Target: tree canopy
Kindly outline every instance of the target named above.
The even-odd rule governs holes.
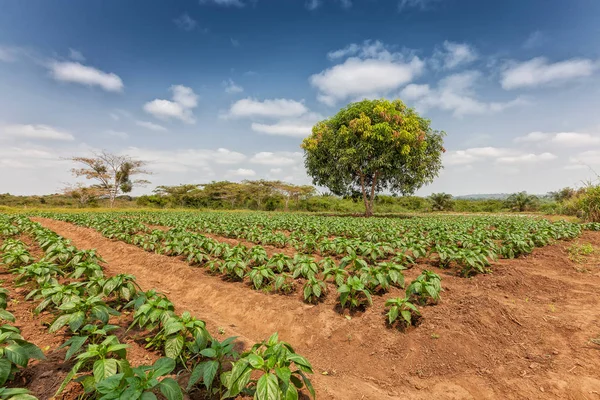
[[[301,146],[305,153],[305,165],[308,173],[313,179],[314,184],[326,187],[335,194],[341,196],[348,195],[354,191],[361,191],[365,206],[365,215],[372,215],[375,194],[384,190],[405,195],[411,194],[424,185],[432,182],[442,167],[443,139],[445,133],[431,129],[429,120],[421,117],[411,108],[406,107],[401,100],[388,101],[389,100],[365,100],[348,105],[331,118],[319,122],[313,127],[312,134],[304,140]]]

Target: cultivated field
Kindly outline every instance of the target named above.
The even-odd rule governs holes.
[[[45,355],[16,339],[23,349],[20,359],[6,349],[0,362],[11,363],[5,379],[10,387],[25,387],[41,399],[51,398],[65,381],[66,387],[56,398],[76,398],[84,392],[86,380],[104,381],[107,394],[153,391],[169,398],[181,398],[179,386],[190,399],[239,395],[271,400],[284,391],[289,398],[311,398],[313,389],[319,399],[467,399],[600,398],[600,315],[600,239],[599,224],[582,224],[514,216],[440,216],[405,218],[318,217],[304,214],[199,212],[125,212],[39,213],[13,216],[0,214],[0,231],[3,287],[8,289],[6,310],[15,316],[1,314]],[[150,375],[167,376],[165,380],[133,379]],[[154,369],[131,368],[154,365]],[[68,339],[68,348],[58,348]]]

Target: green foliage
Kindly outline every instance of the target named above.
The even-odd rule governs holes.
[[[362,192],[366,215],[371,215],[375,194],[386,189],[394,193],[411,194],[417,189],[434,180],[441,168],[441,158],[444,132],[433,131],[430,127],[430,121],[420,117],[413,109],[407,108],[399,99],[392,102],[386,100],[365,100],[350,104],[328,119],[317,123],[313,128],[312,134],[303,141],[302,146],[305,152],[305,164],[308,173],[313,179],[314,184],[327,187],[336,195],[348,195],[353,192]]]
[[[13,380],[17,371],[21,368],[26,368],[30,359],[43,359],[45,358],[41,350],[33,344],[27,341],[22,337],[19,328],[6,324],[0,326],[0,386],[4,386],[8,382]]]
[[[591,243],[572,243],[567,249],[569,259],[574,262],[578,263],[582,263],[586,257],[594,253],[595,249]]]
[[[453,200],[452,195],[444,193],[434,193],[430,195],[429,199],[431,203],[431,207],[433,211],[448,211],[453,209]]]
[[[258,290],[270,284],[276,280],[276,276],[272,269],[265,265],[259,266],[254,268],[250,271],[248,275],[254,286],[254,288]]]
[[[5,400],[39,400],[35,396],[31,395],[27,389],[17,388],[10,388],[2,387],[0,390],[0,399]]]
[[[347,303],[350,310],[366,306],[368,305],[372,305],[372,300],[370,292],[365,286],[362,280],[358,277],[354,276],[350,276],[343,285],[339,286],[338,291],[340,295],[340,301],[342,308],[345,308]]]
[[[166,357],[157,360],[153,365],[126,369],[125,371],[108,377],[95,384],[95,390],[100,400],[115,400],[119,399],[136,400],[144,400],[157,399],[156,395],[159,391],[167,400],[183,400],[183,394],[177,382],[172,378],[165,376],[172,372],[176,365],[175,361],[170,358]]]
[[[238,355],[234,349],[234,342],[237,337],[230,337],[221,342],[211,337],[211,343],[210,347],[204,349],[199,352],[197,356],[202,357],[199,361],[192,357],[193,366],[186,391],[188,391],[193,387],[201,380],[206,389],[213,394],[218,394],[221,399],[223,393],[224,387],[220,379],[225,363],[237,359]]]
[[[170,319],[174,314],[174,305],[164,295],[159,293],[154,290],[150,290],[146,292],[140,292],[136,298],[129,303],[126,307],[133,305],[134,309],[133,321],[129,329],[137,325],[139,328],[151,330],[155,329],[161,323],[163,323]]]
[[[304,301],[311,303],[316,303],[322,299],[326,293],[327,289],[325,282],[318,279],[314,276],[310,276],[304,285],[303,290]]]
[[[420,313],[417,308],[414,304],[410,302],[408,298],[394,298],[386,300],[385,305],[389,310],[387,311],[388,323],[392,325],[400,318],[400,325],[407,327],[413,324],[415,316],[420,316]]]
[[[534,211],[538,205],[539,200],[537,196],[527,194],[524,190],[523,192],[515,193],[509,196],[506,201],[508,207],[513,211],[523,212],[526,211]]]
[[[441,278],[433,272],[424,269],[421,274],[413,281],[410,284],[407,288],[406,293],[408,299],[416,299],[419,304],[426,304],[430,301],[436,303],[440,300],[441,284]]]
[[[231,370],[223,374],[223,381],[227,390],[222,398],[235,397],[242,393],[254,396],[255,399],[266,400],[289,399],[298,399],[298,390],[306,387],[314,400],[316,396],[312,385],[306,374],[313,374],[312,365],[303,357],[295,353],[291,345],[278,339],[277,332],[267,340],[256,344],[249,351],[242,354],[240,359],[234,363]]]
[[[120,315],[117,311],[111,308],[104,302],[100,296],[90,296],[83,298],[75,298],[68,302],[61,304],[58,308],[59,312],[57,316],[50,326],[49,332],[56,332],[67,324],[72,332],[77,332],[83,326],[98,321],[107,325],[110,315]]]

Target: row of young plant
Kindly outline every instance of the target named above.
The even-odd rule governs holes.
[[[426,259],[443,268],[455,265],[459,267],[461,275],[466,276],[487,272],[491,261],[501,258],[512,258],[531,253],[535,247],[545,246],[555,240],[571,239],[581,234],[582,226],[562,221],[553,223],[546,220],[520,217],[453,217],[445,216],[405,219],[382,218],[370,219],[292,215],[278,215],[273,217],[266,214],[210,213],[188,213],[138,212],[134,213],[105,213],[89,215],[59,216],[75,223],[82,219],[87,226],[102,226],[107,236],[116,236],[125,234],[106,222],[126,217],[143,232],[146,224],[170,226],[179,229],[218,234],[223,236],[281,248],[291,246],[301,253],[340,257],[355,255],[374,262],[389,260],[400,253],[409,259]]]
[[[405,288],[405,278],[403,272],[406,268],[403,264],[411,266],[413,261],[400,254],[390,261],[369,265],[366,260],[353,253],[343,258],[339,264],[329,256],[318,261],[309,255],[298,254],[293,258],[281,253],[269,257],[263,246],[254,246],[249,249],[242,245],[232,246],[181,228],[175,228],[165,232],[160,230],[148,231],[144,224],[134,220],[93,219],[89,220],[80,216],[66,219],[96,229],[108,237],[137,245],[149,251],[172,256],[183,256],[193,265],[207,268],[212,274],[219,274],[231,281],[248,281],[256,290],[271,290],[286,294],[294,292],[297,279],[301,279],[303,299],[309,303],[317,303],[323,300],[329,292],[327,283],[335,284],[341,308],[362,309],[372,304],[372,294],[385,294],[393,287],[406,289],[406,296],[389,302],[390,311],[393,315],[396,309],[404,317],[403,324],[411,325],[412,321],[408,314],[419,315],[419,311],[413,302],[421,304],[438,301],[441,289],[439,275],[426,270],[414,281]],[[394,323],[398,313],[389,322]]]
[[[6,238],[1,247],[3,265],[17,275],[15,282],[31,289],[25,298],[40,302],[33,312],[50,311],[54,316],[48,331],[55,332],[65,329],[70,337],[61,347],[67,347],[66,360],[74,359],[74,365],[57,391],[58,396],[72,379],[84,386],[85,398],[112,399],[152,399],[158,391],[169,400],[183,398],[182,390],[176,380],[167,375],[189,372],[187,391],[197,390],[200,385],[212,395],[230,399],[240,394],[253,395],[255,399],[298,398],[298,391],[306,387],[314,399],[314,390],[307,375],[312,373],[312,367],[305,358],[295,353],[289,344],[279,340],[276,333],[240,355],[234,349],[235,336],[220,341],[210,335],[204,322],[193,317],[187,311],[178,316],[167,297],[153,290],[142,292],[135,282],[135,276],[122,274],[110,277],[104,275],[101,265],[103,261],[94,250],[78,250],[67,240],[24,217],[8,217],[0,215],[0,234]],[[120,327],[108,323],[110,318],[129,308],[133,309],[133,320],[129,328],[141,330],[147,334],[147,348],[161,351],[164,356],[152,365],[132,367],[127,360],[127,344],[122,344],[113,332]],[[35,261],[25,244],[13,237],[21,233],[26,233],[34,238],[45,254],[42,259]]]

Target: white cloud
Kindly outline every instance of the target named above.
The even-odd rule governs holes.
[[[462,65],[466,65],[476,60],[478,57],[476,50],[471,46],[465,43],[455,43],[457,42],[444,41],[442,45],[443,49],[436,49],[432,58],[432,62],[436,68],[437,67],[447,69],[452,69]]]
[[[124,140],[129,138],[129,134],[126,133],[126,132],[111,130],[107,130],[106,133],[106,135]]]
[[[4,46],[0,46],[0,62],[12,62],[17,61],[20,55],[26,52],[23,48]]]
[[[552,142],[565,146],[573,147],[597,145],[600,144],[600,136],[594,136],[590,134],[586,133],[568,132],[562,132],[556,134],[552,140]]]
[[[70,133],[51,126],[45,125],[18,124],[12,125],[0,126],[0,137],[7,137],[17,139],[38,139],[45,140],[66,141],[70,141],[74,140],[74,136]]]
[[[84,62],[86,59],[81,52],[75,49],[71,48],[69,48],[69,58],[71,58],[73,60],[81,62]]]
[[[281,99],[267,99],[262,101],[251,98],[246,98],[237,101],[231,106],[227,116],[235,118],[250,118],[254,117],[271,118],[276,118],[297,117],[309,111],[303,103],[294,100],[279,98]]]
[[[238,7],[242,7],[246,4],[240,0],[200,0],[200,4],[209,4],[209,3],[221,6],[225,6],[227,7],[231,6]]]
[[[533,143],[546,142],[556,144],[562,147],[574,147],[587,146],[600,145],[600,135],[595,135],[587,133],[571,132],[548,133],[540,132],[532,132],[524,136],[518,137],[513,140],[517,143]]]
[[[272,166],[286,166],[290,165],[297,164],[302,160],[302,152],[283,152],[260,152],[255,154],[249,161],[256,164]]]
[[[270,172],[270,173],[274,174],[278,174],[284,171],[283,170],[282,168],[273,168],[269,170]]]
[[[176,24],[178,28],[188,32],[193,30],[198,26],[197,21],[190,17],[188,13],[183,13],[183,14],[178,17],[179,18],[174,19],[174,23]]]
[[[64,62],[54,61],[49,64],[51,75],[55,80],[67,82],[77,83],[89,86],[98,86],[107,91],[118,92],[122,91],[124,85],[120,77],[113,73],[107,73],[93,67],[82,65],[82,63],[66,61]]]
[[[235,82],[231,79],[230,79],[226,81],[223,81],[223,85],[225,88],[225,92],[231,94],[240,93],[244,91],[243,87],[240,86],[235,84]]]
[[[191,88],[181,85],[173,85],[170,89],[173,94],[172,97],[173,101],[161,99],[156,99],[146,103],[143,107],[144,111],[160,119],[167,120],[172,118],[180,120],[187,123],[193,124],[195,121],[192,111],[197,105],[198,96],[193,91]]]
[[[114,113],[110,112],[112,113],[109,113],[109,115],[113,120],[118,121],[120,120],[120,116],[118,114]]]
[[[408,84],[401,92],[401,98],[408,100],[413,100],[421,98],[429,94],[431,90],[428,84]]]
[[[315,123],[325,118],[317,113],[308,113],[298,118],[290,119],[284,119],[272,124],[252,122],[251,129],[256,132],[272,135],[295,137],[305,137],[310,134]]]
[[[241,153],[222,148],[216,150],[204,149],[186,149],[164,150],[158,150],[134,147],[130,147],[123,152],[136,159],[148,161],[152,169],[169,172],[182,172],[203,170],[203,168],[210,167],[216,164],[221,165],[229,165],[238,164],[246,159],[245,155]]]
[[[537,132],[531,132],[524,136],[518,137],[513,140],[517,143],[527,143],[540,142],[548,139],[551,135],[547,133],[539,132],[535,131]]]
[[[549,63],[547,59],[542,57],[538,57],[524,62],[512,62],[508,64],[502,72],[501,84],[504,89],[509,90],[521,88],[534,87],[552,84],[556,84],[575,79],[590,76],[597,68],[597,64],[588,59],[574,59],[553,63]]]
[[[247,178],[256,176],[256,172],[254,170],[250,169],[242,168],[238,168],[240,169],[230,170],[227,172],[227,176],[232,177],[234,177]]]
[[[510,164],[533,163],[548,161],[558,158],[553,153],[545,152],[540,154],[524,153],[517,149],[489,147],[470,148],[463,150],[450,151],[444,154],[444,165],[451,166],[461,166],[470,165],[474,163],[491,162],[499,164]]]
[[[136,120],[135,123],[137,125],[153,131],[166,131],[168,130],[164,127],[158,124],[156,124],[152,122],[146,121]]]
[[[514,156],[501,157],[497,159],[497,162],[503,164],[513,164],[530,163],[534,163],[553,160],[557,158],[557,156],[548,152],[539,154],[535,154],[531,153]]]
[[[331,106],[342,100],[379,96],[390,92],[411,81],[422,72],[424,63],[416,56],[410,62],[394,61],[379,59],[362,59],[353,57],[348,59],[343,63],[313,75],[309,79],[312,86],[319,90],[318,100]]]
[[[400,94],[401,97],[415,101],[417,107],[422,110],[426,110],[430,108],[438,108],[443,110],[452,111],[454,116],[459,117],[470,114],[481,114],[499,112],[511,107],[527,104],[526,100],[519,98],[505,102],[486,102],[479,100],[475,97],[474,88],[475,84],[481,78],[481,73],[477,71],[467,71],[447,76],[439,81],[436,89],[430,89],[428,85],[408,85]]]
[[[239,47],[241,44],[239,40],[232,38],[230,38],[231,45],[234,47]]]

